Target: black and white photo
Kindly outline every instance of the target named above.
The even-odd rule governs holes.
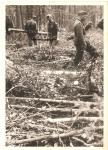
[[[5,111],[6,115],[5,119],[6,127],[6,146],[25,147],[27,146],[34,147],[103,147],[103,143],[104,135],[103,137],[104,121],[103,117],[104,95],[104,84],[103,80],[104,74],[104,17],[104,5],[28,5],[6,5],[5,10],[5,79],[6,83],[5,87],[5,105],[6,103]]]

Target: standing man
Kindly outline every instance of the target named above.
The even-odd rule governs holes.
[[[33,42],[35,46],[36,44],[37,46],[37,42],[36,35],[38,32],[36,18],[38,17],[34,16],[33,17],[33,18],[28,20],[25,25],[25,30],[26,30],[29,42],[29,46],[32,46]]]
[[[78,17],[75,22],[74,25],[74,36],[75,34],[74,39],[74,43],[76,47],[76,55],[74,61],[74,65],[77,66],[78,66],[78,65],[82,59],[84,51],[85,50],[90,54],[91,58],[95,58],[99,55],[96,51],[96,48],[91,45],[89,41],[86,41],[85,36],[85,27],[84,27],[87,15],[87,12],[82,10],[82,12],[81,10],[78,14]]]
[[[48,22],[47,26],[48,32],[48,36],[50,40],[49,39],[50,52],[51,58],[52,56],[52,55],[54,47],[57,43],[57,38],[58,30],[58,26],[56,22],[55,22],[50,14],[48,14],[46,18],[47,18]]]
[[[12,36],[11,31],[10,33],[9,28],[14,28],[14,24],[10,15],[9,17],[7,14],[6,19],[6,40],[9,41],[11,40]]]

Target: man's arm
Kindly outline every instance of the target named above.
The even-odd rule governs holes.
[[[38,29],[37,22],[35,23],[36,29],[36,33],[38,33]]]
[[[58,25],[59,24],[55,23],[55,27],[57,32],[59,31]]]
[[[88,31],[92,26],[92,22],[89,22],[85,27],[85,31]]]
[[[14,28],[15,26],[13,20],[11,20],[11,28]]]
[[[28,22],[26,22],[24,26],[24,30],[26,30],[27,32],[28,28]]]

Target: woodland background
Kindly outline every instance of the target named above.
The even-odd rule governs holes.
[[[70,31],[71,30],[73,29],[73,24],[78,11],[82,10],[86,10],[88,13],[88,19],[92,21],[94,26],[96,26],[96,25],[99,20],[103,15],[103,7],[101,6],[95,5],[97,6],[87,6],[89,5],[81,6],[77,6],[65,5],[67,6],[59,5],[55,6],[51,5],[47,6],[48,5],[36,5],[38,6],[32,5],[19,5],[13,6],[15,5],[9,6],[7,4],[6,9],[6,14],[11,16],[14,22],[15,27],[18,28],[23,28],[25,23],[27,19],[33,17],[31,16],[35,15],[37,16],[38,28],[41,29],[45,26],[46,22],[46,15],[51,13],[55,20],[58,24],[60,28],[65,28]]]

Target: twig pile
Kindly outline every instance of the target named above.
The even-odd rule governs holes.
[[[30,98],[11,97],[7,97],[9,103],[9,107],[7,111],[7,122],[6,126],[7,132],[7,145],[31,146],[102,146],[103,132],[103,127],[102,110],[100,111],[99,109],[102,104],[102,102],[87,102],[79,100],[80,101],[72,100],[74,101],[66,100],[61,100]]]

